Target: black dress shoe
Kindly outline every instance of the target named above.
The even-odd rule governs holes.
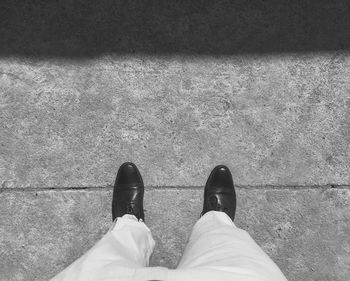
[[[227,167],[223,165],[219,165],[214,168],[211,173],[209,177],[205,186],[204,195],[204,201],[203,210],[201,214],[202,215],[209,211],[221,211],[226,213],[233,221],[235,216],[236,204],[236,195],[232,178],[231,172]]]
[[[112,217],[114,222],[116,217],[120,217],[125,214],[129,214],[134,215],[139,219],[144,220],[143,200],[144,192],[144,186],[142,178],[140,173],[138,169],[134,163],[126,162],[120,166],[117,175],[115,183],[113,192],[112,209]]]

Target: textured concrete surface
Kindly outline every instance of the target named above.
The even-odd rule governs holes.
[[[236,182],[243,185],[297,185],[346,184],[350,182],[350,55],[343,53],[335,52],[326,54],[234,57],[184,57],[106,56],[91,60],[0,59],[0,120],[1,124],[0,179],[2,187],[79,187],[112,185],[118,165],[130,159],[139,165],[147,186],[202,186],[214,164],[225,163],[232,169]]]
[[[347,281],[350,273],[350,192],[349,188],[339,189],[326,189],[318,188],[293,190],[287,189],[238,189],[238,208],[236,225],[248,231],[281,268],[290,281],[310,280],[319,281]],[[111,221],[110,208],[111,189],[49,191],[42,190],[38,191],[16,192],[7,191],[0,193],[0,264],[0,281],[42,281],[47,280],[73,261],[88,249],[107,231]],[[181,256],[192,226],[198,218],[202,205],[202,189],[146,189],[146,221],[152,230],[157,243],[151,264],[175,267]]]

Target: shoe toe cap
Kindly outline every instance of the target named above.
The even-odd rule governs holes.
[[[138,169],[135,164],[130,162],[126,162],[121,165],[118,171],[115,184],[118,185],[138,185],[143,184],[142,178]]]
[[[222,187],[233,188],[233,182],[232,175],[230,171],[227,167],[223,165],[219,165],[214,168],[208,180],[207,185],[207,186],[218,187]]]

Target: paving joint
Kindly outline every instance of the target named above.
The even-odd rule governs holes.
[[[350,185],[346,184],[326,184],[324,185],[235,185],[236,189],[257,190],[255,189],[274,190],[307,190],[318,189],[322,190],[327,189],[350,189]],[[110,186],[96,187],[98,186],[82,187],[39,187],[35,188],[31,187],[22,187],[4,188],[0,188],[0,193],[5,192],[32,192],[55,191],[80,191],[87,190],[91,191],[106,190],[112,190],[114,186]],[[146,186],[145,188],[148,190],[170,190],[168,189],[177,190],[194,190],[203,189],[203,186]]]

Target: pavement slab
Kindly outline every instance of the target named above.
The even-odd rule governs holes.
[[[139,167],[148,186],[202,186],[211,169],[218,164],[227,164],[231,169],[237,184],[258,186],[269,185],[321,185],[330,184],[341,185],[350,183],[350,95],[350,54],[337,52],[323,53],[207,57],[199,56],[129,56],[107,55],[92,59],[0,58],[0,146],[0,184],[1,188],[86,187],[112,186],[118,166],[126,161],[134,161]]]
[[[260,187],[254,188],[238,188],[238,208],[235,222],[237,226],[246,230],[280,267],[290,281],[310,280],[319,281],[348,281],[350,269],[350,191],[349,187],[335,188],[314,187],[301,189],[273,188]],[[48,280],[84,253],[99,240],[111,225],[111,188],[95,188],[86,190],[62,189],[47,190],[43,189],[5,190],[0,193],[0,257],[0,281],[41,281]],[[180,259],[193,225],[199,217],[202,206],[202,189],[189,187],[182,188],[147,188],[145,195],[146,223],[151,229],[156,241],[156,247],[150,264],[175,268]]]

